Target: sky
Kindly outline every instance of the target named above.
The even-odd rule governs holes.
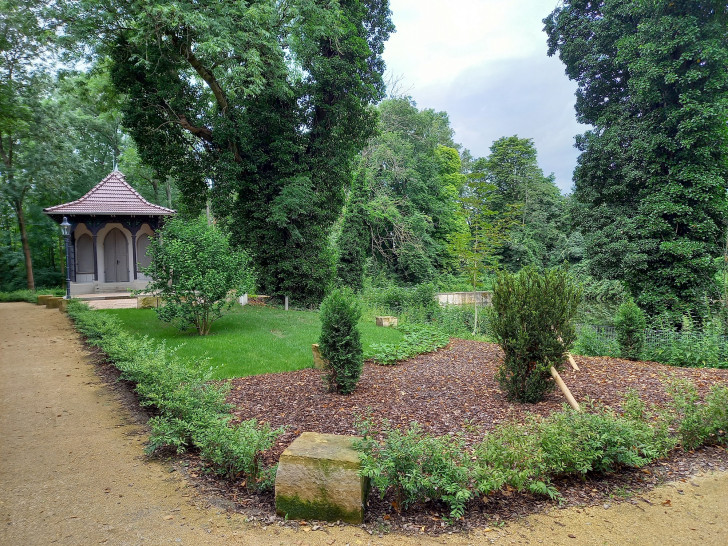
[[[387,66],[387,77],[397,79],[401,94],[410,95],[420,109],[430,108],[447,112],[455,135],[454,140],[469,150],[474,157],[486,157],[494,141],[501,137],[516,135],[533,140],[538,153],[539,164],[545,174],[554,173],[557,185],[563,193],[571,192],[573,171],[578,153],[574,146],[574,137],[588,128],[576,122],[574,108],[576,84],[568,79],[558,56],[549,58],[542,20],[558,5],[557,0],[390,0],[393,22],[397,29],[386,44],[384,56]]]

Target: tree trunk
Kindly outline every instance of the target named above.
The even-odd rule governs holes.
[[[28,289],[33,291],[35,290],[35,286],[31,256],[24,215],[22,205],[22,201],[16,201],[14,205],[21,236],[21,242],[24,255],[27,277],[27,285]]]

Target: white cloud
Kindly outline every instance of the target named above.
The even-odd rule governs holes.
[[[392,18],[398,30],[388,41],[384,56],[391,75],[402,78],[400,86],[414,98],[420,108],[434,108],[448,113],[458,141],[476,156],[484,156],[495,139],[516,134],[523,138],[533,138],[539,153],[539,162],[546,173],[554,172],[561,191],[569,191],[577,154],[573,146],[573,137],[586,129],[576,123],[573,108],[576,85],[568,80],[559,59],[547,57],[546,37],[542,21],[557,5],[556,0],[453,0],[446,2],[431,0],[391,0]]]

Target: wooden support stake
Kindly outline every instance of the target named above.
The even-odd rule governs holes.
[[[289,300],[288,296],[285,296],[285,311],[288,311],[289,307]]]
[[[580,370],[573,357],[570,353],[567,353],[568,359],[572,367],[575,371],[580,371]]]
[[[550,369],[551,374],[554,379],[572,408],[577,411],[581,411],[578,402],[574,398],[570,391],[566,385],[563,381],[557,370],[552,366]]]

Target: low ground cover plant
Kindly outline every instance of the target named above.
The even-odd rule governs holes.
[[[7,292],[0,292],[0,302],[22,302],[37,303],[37,296],[45,294],[57,296],[65,296],[65,290],[60,288],[53,288],[51,289],[38,289],[37,291],[27,290],[18,290]]]
[[[68,312],[79,331],[85,335],[89,344],[100,348],[121,372],[121,377],[134,383],[141,405],[152,408],[157,414],[150,419],[151,434],[148,449],[151,453],[161,448],[172,448],[179,453],[195,448],[199,450],[201,458],[218,474],[231,478],[245,478],[249,487],[253,489],[272,487],[272,470],[260,466],[261,454],[272,446],[283,431],[252,421],[232,424],[229,405],[225,401],[229,386],[225,383],[212,382],[212,368],[204,361],[198,364],[186,362],[174,351],[147,338],[135,336],[124,331],[112,315],[92,311],[84,304],[74,300],[69,304]]]
[[[397,328],[405,335],[403,339],[395,343],[373,344],[371,348],[371,358],[376,364],[385,365],[393,365],[399,361],[436,350],[445,346],[449,343],[449,336],[441,331],[438,327],[430,325],[414,324],[405,324]]]
[[[367,476],[382,498],[390,493],[394,498],[394,507],[398,510],[419,502],[440,501],[446,505],[449,517],[455,519],[461,517],[470,499],[487,496],[506,487],[556,498],[560,495],[553,482],[557,478],[571,475],[584,476],[590,473],[610,473],[625,467],[638,468],[665,457],[676,446],[689,450],[707,444],[728,445],[728,386],[715,386],[701,404],[692,384],[680,382],[668,385],[667,391],[673,402],[665,409],[648,408],[633,392],[628,394],[623,403],[624,413],[620,415],[608,408],[589,402],[579,412],[567,407],[546,417],[530,415],[524,423],[506,423],[489,432],[479,444],[467,446],[460,434],[437,437],[424,433],[416,422],[403,430],[394,428],[385,421],[378,427],[373,425],[370,416],[359,419],[357,426],[363,439],[354,444],[361,453],[362,475]]]

